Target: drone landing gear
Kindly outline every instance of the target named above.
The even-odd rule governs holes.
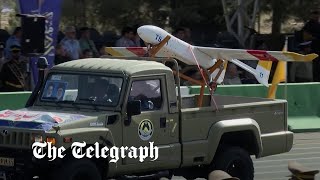
[[[202,107],[203,103],[203,99],[205,91],[205,87],[209,85],[210,93],[213,94],[217,88],[217,81],[221,74],[224,68],[221,66],[223,62],[222,60],[218,60],[218,61],[215,65],[208,69],[204,69],[204,68],[199,69],[203,74],[205,79],[199,80],[193,78],[183,74],[184,73],[179,73],[178,75],[180,78],[190,82],[194,85],[199,85],[200,87],[200,91],[198,99],[198,103],[197,105],[198,107]],[[219,69],[219,70],[217,74],[214,78],[215,79],[210,80],[210,74],[216,70],[218,67]],[[173,70],[173,72],[176,76],[177,74],[177,72]]]

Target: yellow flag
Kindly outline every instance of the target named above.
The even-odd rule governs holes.
[[[287,63],[284,61],[279,60],[277,65],[275,73],[272,81],[272,85],[269,87],[268,94],[268,98],[273,99],[275,99],[277,89],[277,85],[282,82],[285,82],[286,80],[287,72]],[[284,52],[287,51],[288,42],[288,38],[286,37],[285,45],[284,46],[283,50]]]

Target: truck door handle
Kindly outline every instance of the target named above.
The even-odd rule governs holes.
[[[160,120],[160,128],[165,128],[166,126],[166,118],[165,117],[161,117]]]

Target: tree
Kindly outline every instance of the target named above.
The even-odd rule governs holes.
[[[115,30],[119,31],[123,26],[139,24],[153,24],[158,26],[172,28],[170,27],[184,26],[209,25],[213,26],[217,29],[223,29],[224,25],[224,22],[222,17],[223,13],[221,8],[221,4],[215,1],[209,1],[201,2],[190,0],[180,0],[175,2],[175,0],[162,0],[164,1],[152,0],[147,1],[139,0],[132,1],[122,0],[110,0],[106,1],[98,0],[82,0],[80,1],[71,0],[63,2],[62,15],[62,24],[86,25],[93,26],[101,30]],[[73,10],[77,8],[77,12]],[[83,18],[85,15],[85,21]]]
[[[205,1],[183,0],[161,0],[163,1],[153,0],[146,1],[140,0],[131,1],[123,0],[68,0],[63,2],[61,25],[71,24],[78,26],[88,26],[93,27],[100,31],[113,31],[120,32],[123,26],[139,24],[151,24],[170,29],[182,26],[192,27],[198,35],[202,31],[206,34],[214,34],[220,31],[226,31],[221,1]],[[274,14],[271,17],[273,34],[280,34],[282,24],[288,20],[293,18],[304,21],[309,14],[299,9],[309,9],[316,6],[315,3],[319,0],[307,0],[309,1],[297,0],[290,1],[284,0],[261,0],[261,11],[264,13]],[[201,40],[208,39],[206,37]],[[237,6],[236,2],[234,5]]]
[[[5,28],[5,29],[10,31],[14,28],[19,25],[19,18],[16,17],[17,12],[19,11],[18,8],[16,1],[6,0],[1,0],[0,3],[0,12],[4,9],[11,10],[4,13],[0,13],[0,28]],[[4,20],[8,21],[8,23],[9,27],[1,27],[1,22]]]
[[[281,30],[283,23],[284,23],[290,19],[294,19],[298,21],[306,21],[309,17],[309,13],[313,10],[319,8],[319,4],[320,4],[318,0],[310,0],[306,1],[300,0],[295,0],[291,1],[285,0],[262,0],[261,11],[267,13],[272,13],[271,19],[272,25],[272,46],[276,49],[281,49],[283,45],[278,43],[281,32]]]
[[[0,12],[5,9],[13,10],[10,12],[11,11],[4,13],[0,13],[0,28],[4,28],[5,27],[1,27],[1,23],[3,20],[7,20],[9,25],[9,29],[11,30],[13,28],[18,25],[18,18],[15,17],[17,10],[18,12],[17,7],[16,1],[5,0],[1,0],[0,3]],[[4,19],[5,18],[7,19]]]
[[[86,0],[76,1],[64,1],[62,12],[62,24],[73,24],[77,26],[91,26],[103,31],[106,30],[113,30],[118,31],[124,26],[129,25],[142,24],[150,23],[160,25],[162,26],[166,24],[167,19],[169,12],[168,5],[168,1],[161,1],[152,0],[148,1],[138,0],[134,1],[120,0],[110,0],[106,1],[96,0]],[[75,7],[79,11],[73,11],[70,9],[75,9]]]

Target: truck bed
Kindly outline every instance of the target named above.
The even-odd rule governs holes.
[[[243,118],[251,118],[258,122],[262,134],[280,131],[287,129],[287,121],[286,117],[287,109],[286,110],[287,102],[284,100],[276,100],[263,98],[247,97],[234,96],[214,95],[215,105],[210,99],[209,95],[204,96],[203,102],[203,107],[198,107],[196,106],[198,95],[193,96],[183,97],[182,110],[183,122],[187,122],[195,119],[198,123],[202,123],[206,124],[206,127],[209,128],[208,124],[211,124],[220,120],[234,119]],[[190,137],[186,136],[188,140],[195,140],[195,136]],[[186,125],[190,123],[186,123]]]
[[[288,142],[286,133],[288,133],[286,113],[287,115],[287,102],[284,100],[274,100],[262,98],[231,96],[215,95],[213,96],[218,108],[210,101],[210,95],[206,95],[203,100],[204,104],[203,107],[196,107],[198,94],[193,96],[187,96],[183,97],[181,110],[182,114],[181,128],[183,131],[181,132],[185,155],[185,162],[192,163],[193,160],[189,158],[201,157],[205,155],[206,151],[201,151],[195,152],[192,148],[195,144],[202,149],[207,150],[210,143],[208,139],[209,134],[202,132],[210,132],[211,128],[219,121],[230,120],[236,121],[245,118],[249,118],[257,122],[260,130],[262,143],[264,148],[261,156],[265,156],[284,152],[291,148],[291,145],[286,143]]]
[[[214,101],[211,100],[211,96],[209,95],[204,95],[203,102],[203,106],[201,107],[208,107],[213,105],[215,108],[215,104],[219,107],[217,108],[222,108],[228,105],[232,105],[233,106],[239,104],[253,103],[268,102],[277,102],[280,100],[275,100],[271,99],[254,97],[232,96],[228,95],[213,95],[213,99]],[[182,109],[191,108],[196,108],[199,95],[186,95],[182,97]]]

